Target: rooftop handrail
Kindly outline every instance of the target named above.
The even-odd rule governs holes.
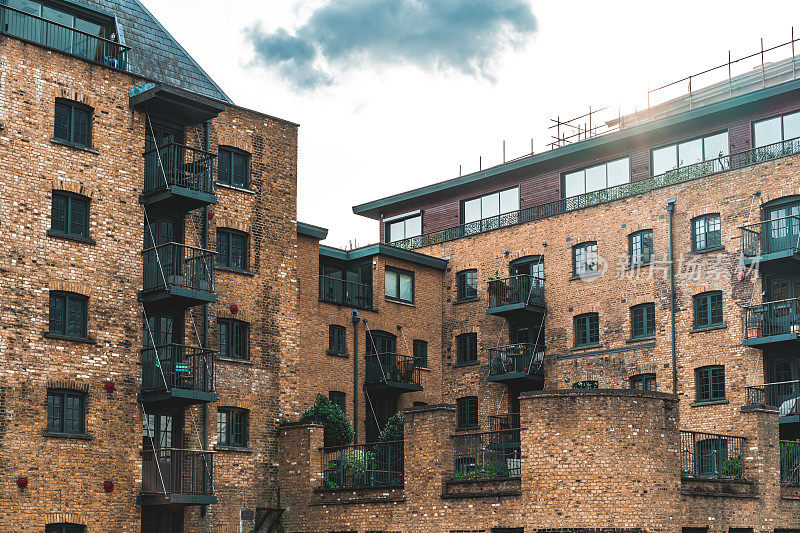
[[[107,43],[117,45],[122,50],[126,51],[130,50],[130,47],[113,40],[108,39],[74,28],[40,16],[5,5],[0,4],[0,10],[5,10],[14,12],[25,16],[31,18],[48,23],[61,28]]]

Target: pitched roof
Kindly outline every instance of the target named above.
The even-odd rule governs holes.
[[[80,4],[115,15],[121,40],[132,49],[128,52],[128,70],[133,73],[166,84],[228,103],[234,103],[224,92],[157,20],[138,0],[78,0]]]

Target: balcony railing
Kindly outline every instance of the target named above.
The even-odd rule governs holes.
[[[789,416],[798,415],[798,408],[800,405],[800,381],[796,380],[792,381],[778,382],[746,387],[746,398],[747,406],[752,407],[761,407],[777,409],[780,416]]]
[[[741,437],[736,437],[690,431],[681,431],[681,476],[687,478],[717,478],[742,479],[742,459],[745,439]]]
[[[500,376],[508,374],[517,374],[521,373],[530,375],[539,373],[543,367],[545,352],[541,347],[535,344],[525,343],[502,346],[488,349],[489,359],[489,376]]]
[[[195,291],[214,292],[214,257],[215,252],[178,243],[172,242],[159,245],[143,251],[143,291],[148,291],[178,287]]]
[[[27,41],[89,60],[115,69],[126,70],[127,66],[127,54],[130,48],[117,42],[70,27],[8,6],[0,5],[0,32]]]
[[[372,286],[351,281],[348,281],[324,275],[319,275],[319,299],[322,301],[362,309],[371,309],[372,305],[373,295]]]
[[[508,414],[492,415],[488,417],[490,431],[495,431],[513,429],[520,429],[520,413],[506,413]]]
[[[179,389],[201,392],[214,393],[214,351],[202,348],[187,346],[179,344],[168,344],[163,346],[153,347],[146,347],[142,350],[143,366],[143,380],[142,387],[144,392]]]
[[[743,308],[743,334],[745,340],[750,340],[792,334],[800,334],[800,298],[789,299],[769,302]]]
[[[778,252],[800,253],[800,216],[791,215],[749,224],[741,227],[742,233],[742,247],[744,256],[750,258]]]
[[[413,357],[409,356],[392,353],[382,353],[384,354],[370,355],[366,356],[366,384],[386,383],[390,382],[416,386],[420,386],[420,370]]]
[[[792,485],[800,485],[800,441],[780,441],[781,478],[781,483]]]
[[[214,187],[216,155],[206,151],[175,143],[171,143],[155,148],[144,153],[145,172],[144,181],[144,194],[151,192],[177,187],[208,194],[214,194]]]
[[[528,275],[517,275],[506,278],[489,280],[488,285],[488,308],[495,308],[519,304],[539,306],[543,307],[545,304],[544,293],[544,279],[539,277]]]
[[[205,495],[213,495],[213,452],[206,451],[166,448],[154,450],[143,450],[142,455],[142,493],[152,494]]]
[[[463,481],[514,478],[521,476],[521,429],[508,429],[487,432],[458,435],[453,436],[454,450],[454,479]]]
[[[686,182],[724,172],[800,153],[800,138],[781,142],[690,165],[656,176],[535,206],[434,232],[392,242],[393,246],[406,249],[413,249],[430,246],[497,229],[526,223],[597,205],[643,194],[655,189]]]
[[[404,453],[403,440],[377,443],[327,448],[322,449],[322,469],[323,475],[322,488],[331,489],[369,487],[390,487],[397,486],[402,487],[404,483]]]

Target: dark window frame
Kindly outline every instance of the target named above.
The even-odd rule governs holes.
[[[630,307],[631,339],[635,339],[650,338],[655,336],[655,304],[651,302],[637,305]],[[642,316],[637,316],[640,312]],[[641,323],[641,327],[636,326]]]
[[[561,199],[577,198],[583,195],[631,183],[632,171],[630,154],[625,156],[603,162],[598,164],[581,167],[561,173],[560,177],[561,195]],[[609,186],[608,175],[608,165],[627,159],[628,165],[628,177],[627,181],[621,184]],[[586,189],[586,171],[605,166],[605,187],[588,191]],[[567,188],[567,176],[581,172],[583,173],[584,187],[584,192],[576,195],[566,196]]]
[[[216,265],[224,268],[242,272],[249,272],[250,235],[242,231],[230,228],[217,228],[217,244]],[[234,266],[234,252],[233,239],[242,240],[242,249],[241,266]],[[226,242],[227,250],[220,250],[224,242]]]
[[[680,165],[680,160],[676,158],[678,164],[677,168],[671,170],[678,170],[694,164],[698,164],[719,159],[719,153],[713,157],[709,158],[706,153],[705,139],[717,136],[724,133],[728,135],[728,154],[722,155],[725,157],[730,154],[730,133],[729,129],[723,129],[717,131],[677,141],[654,147],[650,149],[650,176],[655,178],[654,169],[654,153],[655,151],[674,146],[676,150],[676,157],[678,154],[679,146],[694,141],[701,140],[702,151],[703,157],[703,161],[685,165]]]
[[[580,347],[597,345],[600,341],[599,328],[599,314],[593,312],[576,315],[573,319],[574,347]]]
[[[54,121],[53,140],[82,148],[92,149],[93,126],[94,108],[76,101],[62,98],[56,98],[54,108]],[[85,143],[81,134],[81,139],[76,139],[76,117],[78,117],[78,113],[86,113],[86,124]],[[67,122],[64,128],[59,128],[59,107],[66,108],[64,112],[68,112]],[[60,133],[59,129],[66,129]]]
[[[218,407],[217,428],[218,440],[217,445],[232,448],[247,448],[249,440],[249,430],[250,424],[249,417],[250,411],[246,409],[231,407]],[[220,427],[220,413],[226,417],[224,432]],[[242,420],[238,421],[233,420],[235,416],[243,416]],[[235,425],[241,423],[241,431],[236,430]]]
[[[707,291],[693,296],[693,311],[694,313],[693,326],[695,330],[700,330],[718,327],[724,325],[724,301],[722,291]],[[718,317],[718,321],[714,319]]]
[[[63,522],[61,523],[47,524],[45,528],[45,533],[85,533],[86,529],[85,525],[70,523]]]
[[[75,193],[69,191],[57,190],[53,190],[51,200],[51,224],[49,232],[51,234],[90,241],[90,220],[91,198]],[[84,232],[74,231],[75,222],[73,208],[73,203],[79,203],[84,205],[84,216],[81,222],[84,228]],[[63,228],[56,226],[56,219],[57,203],[64,201]],[[61,226],[60,219],[58,226]]]
[[[519,184],[514,186],[505,188],[488,193],[483,194],[464,199],[459,202],[459,222],[461,225],[474,224],[480,221],[492,218],[519,212],[521,209],[521,201],[520,188]],[[498,205],[498,214],[487,217],[483,216],[483,212],[481,212],[481,218],[474,221],[468,222],[465,221],[466,209],[466,203],[476,200],[481,200],[481,207],[483,198],[491,197],[497,195]],[[507,192],[513,190],[517,190],[517,207],[515,210],[504,212],[500,208],[501,203],[500,198],[502,193]]]
[[[423,214],[421,211],[407,216],[402,216],[396,219],[392,219],[388,221],[384,221],[384,234],[385,242],[390,243],[422,236],[424,227]],[[420,221],[420,233],[417,235],[407,235],[406,229],[406,222],[419,217]],[[394,238],[391,233],[391,226],[403,222],[403,227],[404,229],[402,238]]]
[[[457,429],[470,429],[479,427],[478,396],[465,396],[465,397],[461,397],[456,400],[457,410]]]
[[[251,185],[251,160],[252,154],[243,150],[230,146],[218,146],[218,151],[219,165],[218,170],[217,183],[236,188],[249,190]],[[235,157],[243,158],[244,164],[244,172],[241,181],[235,181],[234,170],[235,167],[234,162]],[[223,161],[226,156],[230,160],[227,162]]]
[[[629,379],[629,383],[630,389],[634,390],[653,391],[657,391],[656,380],[656,373],[641,373],[631,376]],[[637,387],[637,385],[641,385],[641,387]],[[648,386],[652,384],[652,388]]]
[[[219,357],[241,360],[249,360],[250,323],[234,318],[217,318],[217,349]],[[228,328],[225,336],[224,343],[220,341],[220,325],[224,325]],[[234,328],[242,328],[237,333],[239,337],[234,340]],[[239,356],[235,352],[236,350],[243,352]],[[234,342],[236,340],[240,341],[238,343]]]
[[[787,141],[792,140],[792,138],[787,139],[785,131],[785,117],[798,114],[800,111],[794,110],[757,120],[751,122],[751,143],[754,148],[759,148],[770,145],[766,145],[756,146],[756,137],[755,133],[756,125],[765,122],[779,118],[781,126],[781,143],[785,143]]]
[[[691,219],[692,243],[692,252],[699,252],[717,249],[722,247],[722,230],[721,217],[719,213],[708,213]],[[700,234],[697,227],[698,223],[702,223],[702,233],[704,241],[703,246],[698,246],[698,239]],[[715,224],[719,227],[716,229],[710,229],[714,224],[708,223],[715,218]],[[709,238],[710,235],[714,237],[713,239]]]
[[[708,365],[695,369],[696,403],[702,403],[720,401],[726,400],[725,368],[724,365]]]
[[[388,266],[385,269],[386,272],[392,272],[397,274],[397,285],[396,283],[397,296],[392,296],[387,293],[388,289],[386,285],[386,277],[384,273],[384,295],[386,300],[403,303],[414,304],[415,300],[415,272]],[[400,276],[409,276],[411,279],[411,300],[402,299],[400,295],[401,280]]]
[[[68,435],[83,436],[87,435],[86,428],[87,396],[86,392],[72,389],[48,389],[46,397],[46,414],[47,416],[46,429],[47,434],[62,435]],[[79,429],[68,429],[67,412],[67,404],[69,399],[78,399],[80,412],[78,416]],[[57,417],[54,413],[55,405],[51,404],[51,398],[59,398],[58,413]],[[51,421],[55,421],[57,427],[52,426]]]
[[[88,306],[89,298],[81,294],[65,291],[50,291],[49,298],[48,335],[62,338],[84,340],[88,340]],[[82,331],[76,334],[69,332],[73,310],[70,304],[74,302],[80,302],[82,306],[81,316],[78,325]],[[63,301],[62,308],[63,317],[61,321],[62,323],[58,329],[54,329],[55,320],[53,315],[54,311],[54,301]]]
[[[461,302],[471,300],[478,299],[478,292],[477,269],[466,269],[456,273],[456,301]],[[467,284],[470,280],[474,281],[474,284]]]
[[[424,340],[414,339],[412,342],[413,355],[415,364],[415,366],[422,368],[428,368],[428,342]]]
[[[632,267],[648,265],[652,262],[654,253],[653,236],[653,229],[645,229],[633,233],[629,235],[629,265]],[[649,244],[644,237],[649,236]],[[638,246],[636,242],[639,238]],[[645,249],[648,244],[647,249]]]
[[[346,327],[336,324],[329,324],[329,344],[327,353],[331,355],[347,355],[346,344],[346,335],[347,331]]]
[[[476,364],[478,363],[477,334],[476,332],[468,332],[456,336],[456,365],[465,365]]]
[[[597,241],[587,241],[585,242],[573,245],[572,250],[572,255],[573,277],[578,278],[584,276],[590,276],[599,274],[599,253]],[[594,268],[588,268],[591,264],[589,260],[589,254],[594,254]],[[579,261],[578,256],[582,254],[584,255],[583,259]],[[581,267],[579,271],[579,264]]]

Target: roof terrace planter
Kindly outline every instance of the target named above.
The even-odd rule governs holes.
[[[210,505],[218,502],[213,490],[213,460],[214,452],[198,450],[163,448],[165,449],[147,450],[142,451],[142,487],[137,503],[141,505],[168,505],[172,504],[195,505]]]
[[[145,347],[142,351],[143,371],[141,401],[162,406],[176,406],[180,407],[217,401],[218,397],[215,391],[214,377],[215,351],[173,343],[156,347]]]
[[[344,280],[320,274],[319,279],[319,301],[366,310],[371,310],[373,302],[373,291],[372,286],[356,282]]]
[[[207,151],[175,143],[171,143],[151,149],[144,153],[144,188],[139,201],[149,207],[165,209],[175,212],[184,212],[218,202],[215,192],[216,160],[217,156]]]
[[[415,361],[414,357],[392,353],[366,355],[366,374],[365,385],[370,391],[400,394],[406,392],[423,391],[420,378],[420,370]]]
[[[770,383],[745,387],[746,403],[745,408],[766,409],[779,410],[779,422],[784,423],[800,422],[800,380]]]
[[[681,445],[681,478],[719,479],[742,480],[742,461],[745,438],[724,435],[704,433],[692,431],[680,431]]]
[[[404,487],[404,441],[388,441],[375,443],[324,448],[322,450],[322,467],[323,479],[321,488],[325,490],[336,490],[346,488],[397,487]]]
[[[749,224],[741,227],[742,236],[742,263],[747,266],[757,266],[761,271],[775,273],[788,268],[796,268],[800,259],[800,217],[791,215]]]
[[[487,288],[488,300],[487,314],[506,317],[512,319],[529,313],[542,314],[545,310],[544,285],[544,278],[523,274],[500,279],[489,279]]]
[[[143,251],[143,288],[139,297],[143,303],[174,309],[180,309],[217,301],[214,291],[214,258],[215,252],[178,243],[170,242],[153,247]]]
[[[489,359],[489,381],[513,385],[523,384],[538,385],[543,385],[543,365],[545,353],[541,346],[528,343],[521,343],[492,348],[488,349]]]
[[[411,250],[416,249],[538,220],[622,199],[644,194],[656,189],[689,181],[793,155],[800,153],[800,137],[689,165],[652,177],[566,198],[473,222],[393,242],[392,246]]]
[[[761,348],[797,342],[800,336],[800,298],[768,302],[757,305],[743,307],[743,345]]]

